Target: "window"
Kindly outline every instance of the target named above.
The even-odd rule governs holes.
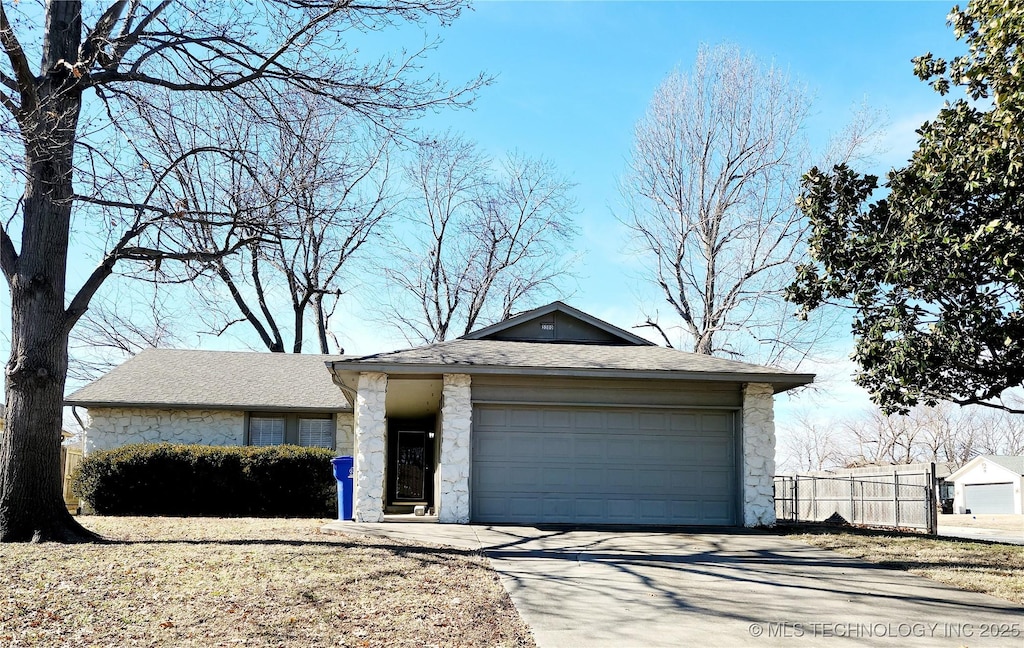
[[[285,418],[271,417],[252,416],[249,420],[249,439],[250,445],[257,446],[267,446],[284,444],[285,438]]]
[[[329,449],[333,448],[334,427],[332,419],[317,419],[301,418],[299,421],[299,445],[303,446],[320,447]]]
[[[334,445],[335,429],[333,414],[310,414],[253,412],[248,415],[248,444],[254,446],[268,446],[286,444],[332,449]]]

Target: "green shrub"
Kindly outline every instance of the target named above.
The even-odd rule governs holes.
[[[335,455],[331,450],[286,445],[266,447],[161,444],[135,444],[92,453],[84,459],[73,477],[72,490],[99,514],[120,515],[243,516],[275,517],[333,517],[336,513],[336,485],[330,460]]]

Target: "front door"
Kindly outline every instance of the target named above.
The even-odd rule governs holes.
[[[388,439],[388,505],[393,506],[433,506],[434,456],[434,423],[432,419],[389,421]]]

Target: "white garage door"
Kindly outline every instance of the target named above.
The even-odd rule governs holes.
[[[973,514],[1014,514],[1014,492],[1012,483],[996,483],[994,484],[975,484],[965,485],[965,494],[966,508]]]
[[[734,412],[721,410],[686,410],[474,405],[472,485],[472,518],[479,522],[536,523],[603,523],[607,524],[736,525],[738,490]]]

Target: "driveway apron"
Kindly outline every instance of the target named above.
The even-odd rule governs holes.
[[[627,531],[522,527],[403,524],[345,525],[344,530],[484,550],[541,648],[684,646],[975,646],[1024,647],[1024,607],[986,595],[966,592],[903,572],[879,567],[769,533],[722,530],[687,532]]]

